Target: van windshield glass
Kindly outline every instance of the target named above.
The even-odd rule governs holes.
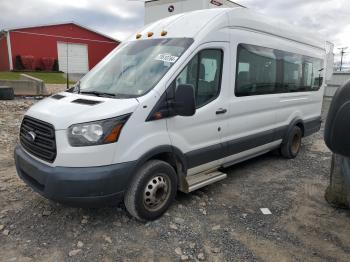
[[[88,94],[113,97],[118,98],[125,98],[138,97],[143,95],[149,91],[155,86],[193,42],[194,39],[184,38],[153,39],[126,42],[116,49],[102,61],[80,81],[80,92]]]

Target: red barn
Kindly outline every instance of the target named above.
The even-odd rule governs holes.
[[[20,56],[22,61],[26,69],[38,70],[43,70],[52,67],[53,60],[57,59],[60,71],[67,72],[67,64],[69,73],[85,73],[92,68],[120,43],[119,41],[73,22],[59,24],[45,25],[12,29],[0,32],[0,71],[16,70],[16,57]]]

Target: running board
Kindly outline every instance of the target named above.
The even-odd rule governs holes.
[[[186,178],[187,186],[182,191],[186,193],[189,193],[198,189],[219,181],[225,179],[227,176],[227,174],[217,171],[210,173],[199,173],[201,174],[192,175]]]

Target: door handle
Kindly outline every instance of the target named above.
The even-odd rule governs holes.
[[[217,115],[221,114],[225,114],[227,111],[227,109],[225,109],[221,108],[217,110],[216,113]]]

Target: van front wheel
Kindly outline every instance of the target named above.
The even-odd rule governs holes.
[[[160,217],[168,208],[171,205],[175,198],[177,190],[177,176],[173,167],[164,161],[156,160],[152,160],[145,163],[138,171],[130,185],[125,195],[124,202],[127,210],[131,215],[139,220],[144,221],[154,220]]]
[[[296,126],[295,125],[289,134],[288,133],[287,141],[281,145],[281,150],[280,148],[281,154],[282,156],[288,159],[292,159],[296,157],[298,154],[300,150],[301,146],[302,135],[302,131],[300,127]]]

